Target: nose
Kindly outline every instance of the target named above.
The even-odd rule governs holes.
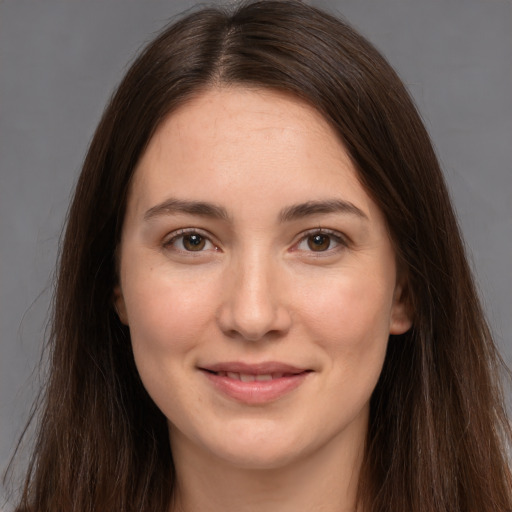
[[[264,258],[246,258],[225,271],[229,274],[225,280],[225,286],[222,294],[223,298],[217,314],[218,323],[221,329],[227,336],[252,341],[277,338],[289,332],[292,320],[289,309],[286,304],[282,275],[279,268]]]

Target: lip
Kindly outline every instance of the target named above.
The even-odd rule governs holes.
[[[272,361],[255,364],[249,364],[242,362],[226,362],[209,365],[199,368],[215,389],[230,398],[249,405],[260,405],[276,401],[299,387],[312,371],[310,370],[279,362]],[[240,380],[240,374],[244,376],[244,380]],[[264,380],[255,380],[259,378]]]

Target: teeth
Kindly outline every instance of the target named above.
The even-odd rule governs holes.
[[[256,378],[257,381],[269,381],[273,379],[273,376],[270,374],[260,374],[262,375],[257,375]]]
[[[216,375],[223,377],[227,377],[231,379],[238,380],[243,382],[266,381],[282,378],[284,375],[283,373],[261,374],[256,375],[252,374],[243,374],[235,372],[231,372],[219,371]]]

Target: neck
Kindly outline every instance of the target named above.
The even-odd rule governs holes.
[[[356,500],[357,490],[364,449],[364,434],[356,440],[353,436],[342,436],[317,449],[312,453],[296,458],[291,462],[272,468],[260,469],[241,467],[200,450],[188,440],[183,438],[177,431],[171,435],[177,480],[177,491],[171,512],[224,512],[229,509],[239,512],[256,512],[274,510],[281,512],[357,512]]]

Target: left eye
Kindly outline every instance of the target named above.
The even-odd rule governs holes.
[[[316,233],[311,233],[303,238],[296,247],[297,249],[302,251],[323,252],[334,249],[344,244],[344,240],[339,236],[333,233],[325,232],[314,232]]]
[[[190,252],[198,252],[215,249],[215,247],[209,239],[201,234],[196,232],[190,232],[186,233],[182,233],[171,238],[165,245],[179,251]]]

